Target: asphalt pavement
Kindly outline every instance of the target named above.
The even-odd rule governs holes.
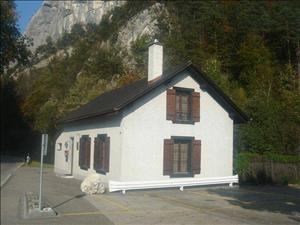
[[[100,195],[84,195],[80,190],[81,181],[70,178],[63,178],[55,176],[52,168],[44,170],[43,197],[58,214],[56,217],[35,219],[20,219],[19,199],[27,192],[33,192],[38,193],[39,183],[39,168],[24,166],[18,169],[15,173],[1,190],[1,225],[24,224],[84,224],[150,224],[190,224],[205,225],[209,224],[220,225],[285,225],[300,224],[300,188],[284,186],[259,186],[233,187],[185,188],[183,192],[178,189],[160,189],[156,190],[128,191],[124,194],[119,192]]]
[[[166,225],[164,224],[211,225],[300,225],[300,189],[296,187],[276,186],[218,187],[211,187],[203,187],[185,188],[182,192],[179,188],[169,189],[145,190],[127,191],[125,195],[119,192],[102,195],[96,195],[88,196],[88,200],[102,213],[106,216],[115,224],[141,224],[146,225],[159,224]],[[85,215],[88,216],[88,211]]]
[[[15,157],[9,156],[1,156],[1,188],[7,182],[18,168],[23,165],[24,161],[22,158]]]
[[[9,180],[1,189],[1,225],[26,224],[34,225],[35,224],[73,224],[102,224],[100,225],[112,224],[112,222],[91,204],[86,200],[86,196],[81,192],[80,187],[81,180],[57,177],[53,172],[53,168],[44,169],[43,189],[43,197],[58,214],[58,216],[50,218],[34,219],[22,219],[21,216],[22,210],[20,207],[20,201],[26,192],[33,192],[38,193],[39,187],[39,168],[34,168],[27,166],[23,166],[17,170],[13,176]],[[89,212],[89,216],[85,216],[85,212]]]

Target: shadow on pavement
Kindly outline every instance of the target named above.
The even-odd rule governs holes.
[[[210,193],[219,195],[220,196],[228,198],[226,201],[233,205],[241,207],[241,208],[259,211],[266,211],[274,213],[279,213],[289,215],[289,218],[294,220],[300,223],[300,189],[291,187],[267,186],[248,186],[244,187],[240,187],[239,189],[215,189],[209,190]]]
[[[87,194],[80,194],[78,195],[77,195],[60,203],[59,203],[56,205],[51,208],[54,209],[67,203],[75,199],[78,199],[83,197]]]

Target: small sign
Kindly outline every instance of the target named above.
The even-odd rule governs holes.
[[[42,134],[42,148],[43,156],[46,156],[47,155],[48,141],[48,134]]]

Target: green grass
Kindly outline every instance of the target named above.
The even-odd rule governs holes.
[[[300,179],[296,180],[293,180],[288,183],[291,184],[295,185],[300,186]]]
[[[27,166],[26,162],[24,166],[31,167],[40,167],[40,162],[38,161],[33,161],[28,165]],[[55,166],[52,164],[43,163],[43,168],[52,168]]]

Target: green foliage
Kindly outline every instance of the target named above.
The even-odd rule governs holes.
[[[56,53],[57,50],[53,43],[52,39],[49,35],[46,40],[46,44],[42,45],[37,48],[35,52],[35,56],[40,55],[42,55],[44,59],[45,58],[55,53]]]
[[[131,44],[131,51],[134,59],[136,63],[136,70],[139,71],[145,75],[146,75],[148,59],[148,45],[150,44],[151,38],[149,35],[142,35],[142,36],[136,39],[136,41]]]
[[[30,164],[26,165],[28,164],[23,165],[26,167],[26,166],[31,167],[40,167],[40,162],[38,161],[33,160]],[[55,166],[52,164],[50,164],[43,162],[43,168],[52,168]]]
[[[245,126],[241,126],[239,136],[239,150],[246,150],[264,155],[268,152],[279,154],[286,154],[295,153],[297,148],[300,144],[300,99],[297,81],[297,62],[296,51],[299,45],[299,33],[300,4],[292,1],[286,2],[224,1],[165,1],[167,13],[163,13],[158,19],[160,31],[157,36],[164,47],[164,70],[190,60],[207,74],[213,80],[251,117],[251,121]],[[65,51],[61,56],[54,57],[47,67],[39,69],[31,69],[29,76],[22,75],[18,84],[18,92],[26,96],[22,105],[24,115],[33,123],[35,128],[39,130],[55,130],[55,121],[68,112],[86,103],[100,94],[115,87],[132,82],[146,74],[147,56],[147,46],[151,38],[147,36],[142,36],[132,43],[130,51],[136,64],[135,70],[129,69],[122,62],[122,54],[128,54],[125,49],[118,49],[115,44],[119,29],[138,13],[155,2],[149,1],[128,1],[124,6],[115,8],[109,14],[105,16],[100,24],[74,25],[70,33],[66,33],[55,44],[50,40],[37,51],[45,55],[52,55],[57,49]],[[238,168],[241,172],[246,169],[248,157],[253,157],[249,154],[240,156]],[[72,51],[65,50],[70,47]]]
[[[84,104],[85,104],[97,96],[104,92],[106,83],[105,81],[101,82],[101,80],[97,80],[98,78],[94,76],[95,77],[88,77],[82,74],[77,77],[75,84],[70,88],[70,89],[67,95],[62,103],[61,109],[62,109],[61,113],[63,114],[64,113],[75,109]]]
[[[285,155],[272,152],[266,152],[263,154],[263,158],[266,160],[273,160],[274,162],[289,163],[300,163],[300,156],[296,155]]]
[[[237,159],[237,168],[238,174],[243,175],[247,175],[250,162],[257,157],[257,154],[254,154],[249,152],[245,152],[243,153],[239,153]]]
[[[237,165],[237,169],[239,173],[240,174],[244,174],[249,167],[250,162],[257,162],[271,160],[275,162],[284,163],[300,163],[300,156],[298,155],[291,155],[281,154],[274,152],[266,152],[262,154],[261,154],[254,152],[240,152],[238,155]]]
[[[59,49],[64,49],[72,45],[77,41],[82,39],[86,36],[86,32],[84,28],[81,24],[74,24],[72,28],[70,33],[67,32],[62,35],[62,37],[58,39],[56,43],[56,47]],[[89,31],[88,29],[87,32]]]
[[[74,42],[73,49],[71,56],[67,54],[61,57],[54,57],[46,68],[31,70],[31,77],[38,77],[32,80],[31,86],[27,87],[23,83],[18,85],[18,91],[26,95],[25,101],[22,106],[23,112],[26,117],[33,125],[35,129],[44,132],[54,132],[56,122],[68,112],[75,109],[91,100],[105,91],[109,90],[117,85],[111,84],[112,75],[119,75],[123,73],[123,68],[120,56],[118,56],[118,49],[112,48],[100,48],[97,43],[88,43],[81,39]],[[26,76],[22,76],[21,79],[26,81]]]
[[[180,63],[190,60],[201,68],[253,119],[245,126],[241,128],[241,143],[240,150],[249,150],[262,153],[268,151],[291,153],[295,152],[300,143],[299,102],[299,93],[297,87],[296,71],[297,63],[296,51],[299,46],[300,34],[299,23],[296,22],[300,16],[300,4],[295,2],[269,2],[232,1],[227,2],[207,1],[194,1],[188,3],[181,1],[170,1],[166,3],[169,14],[167,20],[161,19],[159,25],[161,30],[160,39],[165,47],[166,62],[165,66],[168,68]]]
[[[31,146],[29,144],[33,136],[29,125],[23,116],[20,107],[20,105],[23,100],[22,96],[17,93],[16,86],[16,82],[12,79],[5,76],[0,77],[0,84],[1,95],[0,99],[1,111],[1,154],[14,155],[23,154],[24,152],[29,150]]]
[[[295,164],[300,163],[300,155],[289,155],[279,154],[275,152],[266,152],[262,154],[259,154],[255,152],[242,152],[238,154],[237,161],[237,171],[240,177],[240,181],[243,183],[269,184],[274,182],[286,185],[289,183],[293,183],[297,182],[293,176],[288,176],[286,172],[283,172],[283,174],[278,173],[274,174],[274,177],[271,177],[270,173],[274,173],[273,168],[264,165],[269,165],[271,160],[273,164],[274,163],[280,163],[287,164],[286,168],[288,168],[292,165],[289,164]],[[269,170],[269,172],[266,171]]]
[[[57,109],[57,101],[53,99],[49,99],[48,101],[43,104],[37,114],[35,124],[35,129],[36,129],[44,133],[54,128],[52,126],[54,125],[56,121],[56,117],[55,117]]]
[[[1,10],[0,28],[1,32],[0,41],[1,45],[0,46],[0,62],[1,60],[0,69],[0,74],[4,73],[4,69],[7,69],[10,63],[17,62],[24,65],[29,62],[29,57],[31,54],[27,48],[31,43],[28,38],[22,35],[18,29],[16,22],[17,22],[17,15],[15,7],[15,1],[0,1]]]

